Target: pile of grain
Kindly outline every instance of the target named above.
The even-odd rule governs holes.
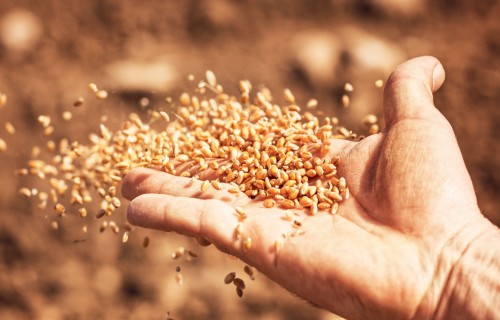
[[[100,210],[95,213],[96,218],[111,216],[122,204],[116,192],[121,180],[132,169],[138,167],[153,167],[171,174],[197,179],[199,173],[205,170],[215,171],[218,179],[202,183],[202,191],[207,191],[209,187],[221,190],[221,182],[230,184],[229,192],[263,200],[263,205],[268,208],[278,205],[284,209],[307,208],[310,214],[314,215],[320,210],[328,210],[334,214],[338,209],[338,203],[350,195],[344,178],[338,176],[336,168],[338,157],[329,155],[331,139],[360,139],[356,135],[339,125],[337,117],[320,117],[321,112],[315,112],[316,100],[309,101],[304,111],[296,102],[290,90],[284,89],[285,106],[279,106],[273,102],[269,91],[264,89],[252,96],[252,86],[247,80],[239,83],[241,95],[237,97],[226,94],[212,72],[208,71],[205,80],[198,84],[197,95],[181,94],[180,103],[175,112],[153,111],[145,122],[135,113],[130,114],[119,130],[113,132],[104,124],[100,124],[98,133],[91,134],[87,145],[64,138],[57,143],[49,139],[46,148],[52,155],[50,161],[44,161],[38,158],[39,152],[35,152],[27,167],[17,170],[18,175],[32,175],[48,181],[48,190],[35,190],[21,187],[20,194],[36,197],[40,208],[53,207],[58,216],[66,214],[69,205],[84,218],[87,214],[86,205],[96,201],[96,194],[100,202]],[[38,119],[44,130],[45,135],[49,136],[53,130],[50,117],[41,115]],[[91,84],[91,89],[98,99],[107,98],[107,92],[98,89],[95,84]],[[178,164],[191,162],[196,171],[178,171]],[[119,225],[111,221],[100,227],[120,233]],[[161,120],[165,123],[164,130],[156,130],[150,125]],[[83,105],[83,99],[79,98],[74,105],[78,107]]]

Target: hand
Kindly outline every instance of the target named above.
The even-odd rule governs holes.
[[[340,205],[339,213],[333,216],[323,211],[314,217],[297,211],[302,225],[295,235],[284,238],[283,234],[294,230],[281,208],[264,208],[262,202],[252,200],[243,195],[238,197],[227,192],[229,185],[223,185],[223,190],[200,191],[200,182],[149,169],[137,169],[128,174],[123,183],[122,194],[131,201],[128,211],[128,220],[133,224],[207,239],[223,251],[240,258],[292,292],[321,307],[348,318],[393,318],[432,317],[446,309],[448,303],[443,295],[448,277],[468,245],[482,232],[491,228],[479,211],[473,187],[450,124],[433,105],[433,94],[444,82],[444,71],[440,63],[432,57],[422,57],[408,61],[397,68],[389,78],[384,93],[384,110],[386,129],[359,142],[333,140],[330,157],[340,155],[338,174],[346,178],[351,197]],[[246,251],[234,233],[238,220],[234,207],[240,205],[247,213],[242,238],[251,237],[253,246]],[[274,246],[275,240],[283,239],[278,252]],[[202,179],[214,178],[213,172],[205,174]]]

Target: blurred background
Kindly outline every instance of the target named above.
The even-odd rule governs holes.
[[[113,0],[57,1],[1,0],[0,5],[0,92],[7,95],[7,103],[0,110],[0,136],[7,144],[7,150],[0,154],[0,215],[0,319],[168,319],[245,319],[336,319],[333,315],[315,308],[288,293],[259,274],[253,282],[244,277],[242,263],[183,237],[137,229],[126,244],[111,232],[99,233],[97,224],[88,218],[89,233],[82,232],[83,220],[68,215],[57,230],[51,228],[54,214],[19,196],[16,191],[23,186],[42,187],[42,183],[33,179],[16,177],[13,172],[29,159],[32,146],[46,144],[36,118],[41,114],[50,115],[56,128],[51,138],[56,141],[64,137],[84,142],[89,133],[97,131],[103,115],[108,115],[108,125],[112,130],[131,112],[145,113],[145,97],[149,102],[147,108],[164,107],[168,96],[176,98],[183,91],[193,92],[195,83],[187,79],[189,74],[200,80],[207,69],[213,70],[226,91],[236,94],[238,80],[249,79],[255,87],[266,85],[279,103],[285,87],[291,88],[300,104],[316,97],[321,109],[330,115],[335,115],[350,129],[363,133],[361,117],[369,112],[381,116],[382,91],[373,84],[378,79],[385,79],[398,64],[412,57],[429,54],[439,58],[447,71],[447,81],[436,97],[436,104],[452,124],[476,189],[480,207],[488,218],[499,226],[500,154],[497,129],[500,124],[500,2],[492,0],[475,1],[459,0],[357,0],[277,1],[247,0],[125,1]],[[223,277],[233,270],[247,279],[244,298],[238,298],[232,286],[223,285]],[[172,260],[171,253],[181,245],[197,253],[199,258]],[[97,101],[87,89],[92,81],[111,94],[105,101]],[[354,85],[349,108],[341,108],[340,99],[346,81]],[[81,95],[86,101],[83,107],[74,108],[72,102]],[[16,129],[12,135],[2,126],[10,121]],[[180,267],[184,283],[176,281],[176,267]],[[144,236],[150,236],[149,248],[141,247]],[[72,111],[72,119],[63,118],[64,111]]]

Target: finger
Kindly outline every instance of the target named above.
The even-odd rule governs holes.
[[[328,154],[325,157],[325,161],[328,162],[332,160],[333,158],[337,157],[344,158],[344,156],[350,152],[353,147],[357,144],[357,142],[349,140],[339,139],[332,139],[330,142]]]
[[[390,76],[387,82],[384,93],[384,114],[387,126],[388,127],[401,120],[408,119],[420,119],[446,121],[439,111],[434,107],[433,98],[433,93],[440,88],[444,81],[445,75],[444,70],[441,64],[435,57],[425,56],[412,59],[400,65],[396,69]]]
[[[146,168],[136,168],[127,174],[124,179],[122,185],[122,195],[127,199],[131,200],[143,194],[151,193],[154,194],[164,194],[179,197],[190,197],[204,199],[216,199],[227,203],[243,205],[249,201],[248,197],[242,193],[234,194],[227,191],[230,189],[236,189],[232,186],[224,183],[219,183],[220,190],[217,190],[212,184],[208,183],[204,186],[202,181],[189,178],[176,176],[157,170]]]
[[[137,226],[165,231],[174,231],[178,233],[190,236],[202,237],[213,243],[222,250],[229,253],[234,253],[236,246],[236,240],[233,236],[235,227],[238,221],[234,208],[218,200],[204,200],[180,197],[174,197],[169,195],[155,194],[145,194],[137,197],[129,204],[127,212],[127,218],[130,223]]]

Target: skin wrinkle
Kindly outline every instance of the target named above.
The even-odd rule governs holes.
[[[448,275],[443,286],[443,290],[437,302],[436,313],[434,314],[434,318],[438,318],[441,308],[446,308],[449,306],[446,306],[446,301],[444,300],[444,296],[448,287],[449,286],[454,273],[458,271],[456,271],[458,264],[458,263],[463,257],[470,247],[474,241],[475,240],[481,237],[481,234],[477,234],[474,238],[470,240],[456,260],[453,262],[449,271],[447,274]],[[449,242],[453,240],[456,235],[460,234],[461,230],[458,230],[455,234],[455,235]]]
[[[466,209],[475,197],[452,132],[432,104],[430,88],[437,89],[441,84],[445,74],[438,74],[430,86],[431,67],[437,66],[437,60],[427,57],[410,61],[397,70],[385,90],[384,113],[394,120],[393,126],[374,137],[356,143],[333,143],[329,155],[341,154],[341,160],[337,167],[339,175],[345,177],[353,197],[343,203],[338,215],[332,217],[323,212],[312,218],[306,218],[302,227],[307,234],[285,242],[279,254],[279,263],[275,265],[269,248],[276,237],[276,231],[287,224],[278,216],[286,211],[279,207],[264,209],[253,200],[245,207],[251,213],[245,221],[245,225],[255,244],[251,252],[234,249],[234,253],[247,262],[255,264],[260,271],[286,288],[324,308],[350,319],[375,319],[419,317],[431,317],[435,306],[424,305],[421,301],[435,301],[448,274],[449,257],[440,254],[453,232],[465,226],[480,213]],[[182,212],[171,212],[171,224],[178,219],[192,229],[210,236],[216,246],[223,244],[231,248],[240,244],[232,238],[227,239],[228,223],[223,222],[227,216],[221,216],[221,206],[207,205],[202,216],[186,201]],[[461,238],[457,245],[458,251],[467,238]],[[410,73],[410,77],[398,81],[397,77]],[[179,211],[175,201],[169,204],[173,210]],[[173,196],[179,196],[179,190],[169,190]],[[149,204],[141,209],[156,211]],[[401,120],[400,116],[412,117],[409,121]],[[437,199],[446,194],[444,204]],[[209,189],[208,193],[216,195],[216,191]],[[421,85],[428,82],[427,91]],[[378,181],[373,188],[373,177]],[[457,155],[453,161],[449,154]],[[270,210],[278,215],[266,214]],[[426,313],[420,313],[420,305]],[[383,148],[378,155],[377,148]],[[441,278],[435,279],[437,273]]]

